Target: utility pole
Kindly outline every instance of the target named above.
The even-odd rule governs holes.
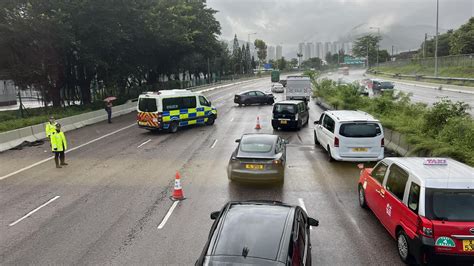
[[[367,38],[367,49],[366,64],[368,70],[369,68],[369,38]]]
[[[437,0],[436,13],[436,31],[435,48],[435,71],[434,76],[437,77],[438,75],[438,34],[439,36],[438,31],[439,11],[439,0]]]
[[[426,32],[425,35],[423,45],[423,58],[426,58],[426,44],[428,35]]]
[[[391,54],[392,58],[394,55],[394,45],[392,45]]]

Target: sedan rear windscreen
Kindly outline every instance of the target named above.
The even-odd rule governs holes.
[[[447,189],[426,189],[426,193],[425,210],[427,219],[450,221],[474,221],[474,190],[470,189],[459,190]]]
[[[157,110],[156,98],[140,98],[139,101],[138,107],[140,111],[145,112],[156,112]]]
[[[375,137],[381,134],[381,128],[379,124],[375,123],[345,123],[340,126],[339,134],[342,136],[352,138],[366,138]]]
[[[276,113],[285,113],[292,114],[296,113],[296,107],[295,105],[287,104],[275,104],[273,112]]]
[[[268,153],[273,150],[272,149],[274,142],[273,138],[269,138],[260,136],[249,136],[242,138],[242,139],[240,143],[240,151],[247,153]]]

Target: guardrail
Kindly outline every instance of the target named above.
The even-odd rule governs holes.
[[[380,74],[390,76],[394,78],[402,79],[403,78],[412,78],[418,81],[419,81],[423,79],[434,80],[444,81],[448,84],[453,81],[458,81],[463,83],[464,84],[469,82],[470,83],[474,83],[474,78],[468,78],[448,77],[440,77],[421,75],[412,75],[397,73],[391,73],[373,70],[368,70],[367,72],[375,75]]]

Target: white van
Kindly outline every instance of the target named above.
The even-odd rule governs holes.
[[[314,140],[316,145],[320,144],[327,152],[330,161],[336,160],[339,161],[377,161],[384,158],[384,135],[382,126],[380,122],[372,116],[362,111],[337,110],[335,111],[325,111],[321,116],[319,121],[315,121],[314,136]]]
[[[306,76],[288,76],[287,78],[286,89],[286,100],[302,100],[306,102],[306,103],[310,101],[311,96],[313,92],[312,89],[310,77]]]
[[[217,117],[217,110],[213,107],[208,99],[200,93],[183,90],[165,90],[156,92],[147,92],[139,96],[137,107],[137,123],[139,127],[151,130],[167,130],[174,134],[180,127],[197,124],[201,124],[212,125]]]

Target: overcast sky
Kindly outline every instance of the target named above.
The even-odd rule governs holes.
[[[388,33],[395,27],[408,27],[407,30],[421,26],[435,26],[436,0],[207,0],[207,6],[219,11],[216,16],[222,27],[222,39],[231,40],[236,33],[240,40],[247,40],[248,33],[257,32],[251,39],[261,38],[271,45],[281,44],[285,47],[292,47],[303,41],[336,41],[341,37],[353,33],[355,34],[368,31],[370,26],[381,27],[381,31]],[[444,29],[456,28],[465,23],[470,17],[474,16],[474,0],[440,0],[440,15],[439,28]]]

